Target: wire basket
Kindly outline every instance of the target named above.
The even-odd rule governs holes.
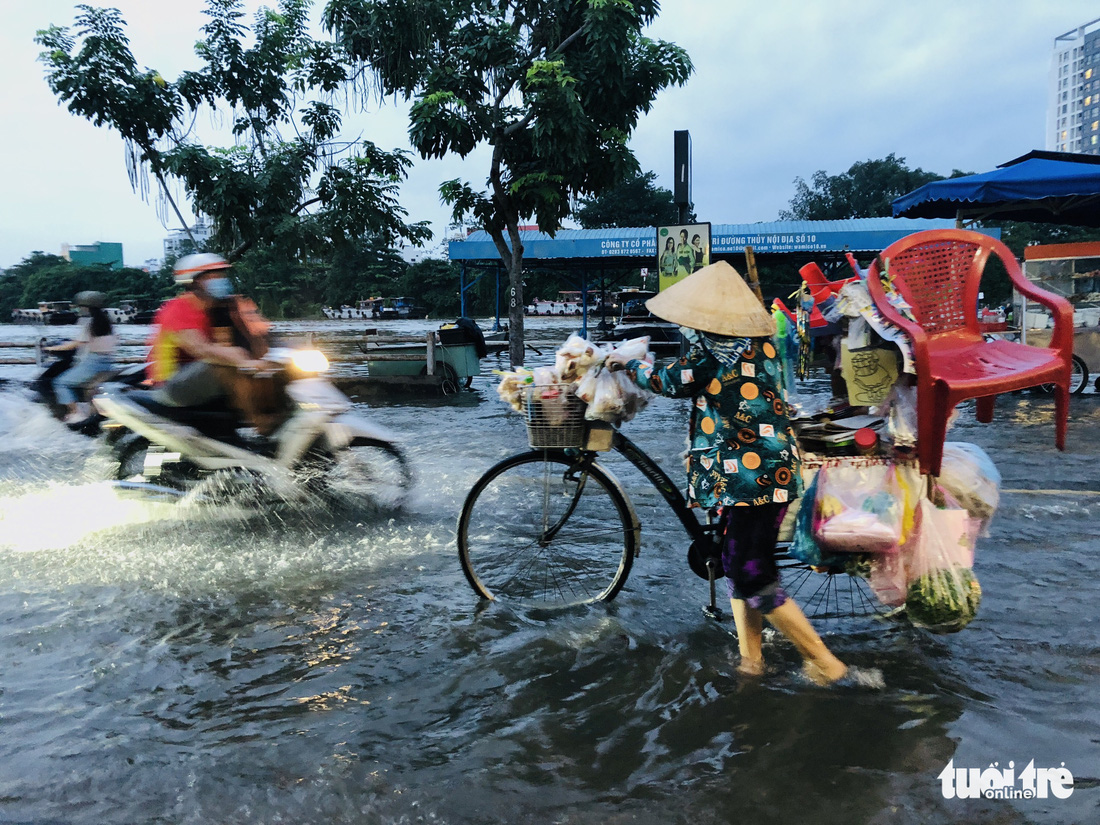
[[[523,412],[527,425],[529,443],[532,448],[558,448],[583,447],[586,442],[587,423],[584,416],[586,404],[574,395],[572,384],[549,384],[526,387]]]

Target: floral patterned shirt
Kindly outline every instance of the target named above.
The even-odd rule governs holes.
[[[639,386],[665,396],[694,398],[689,429],[688,477],[690,498],[701,507],[785,503],[801,494],[800,459],[785,400],[776,348],[769,338],[753,338],[732,366],[719,360],[702,339],[696,342],[684,357],[654,366],[632,359],[626,368]]]

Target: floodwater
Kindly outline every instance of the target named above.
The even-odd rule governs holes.
[[[1100,796],[1100,591],[1095,534],[1100,512],[1100,395],[1073,398],[1068,451],[1055,451],[1050,397],[1024,393],[999,400],[995,424],[979,426],[966,408],[950,437],[983,445],[1003,472],[1006,492],[989,536],[979,542],[976,569],[984,594],[977,620],[957,635],[939,636],[867,617],[822,621],[829,645],[848,663],[882,670],[884,690],[820,689],[801,680],[793,648],[769,634],[766,679],[739,678],[731,626],[705,618],[706,585],[686,570],[683,532],[640,476],[614,464],[643,517],[642,551],[625,589],[613,604],[547,617],[478,604],[465,582],[455,554],[454,525],[465,493],[486,467],[526,446],[522,424],[497,398],[491,374],[458,396],[361,405],[364,415],[403,434],[420,480],[404,512],[278,508],[255,514],[215,507],[187,510],[120,500],[103,483],[110,465],[95,443],[62,429],[13,382],[0,388],[0,819],[25,823],[793,823],[1096,823]],[[1067,767],[1076,780],[1069,799],[947,800],[938,777],[950,759],[956,768]],[[675,475],[687,415],[684,404],[658,399],[625,430]],[[544,319],[530,324],[535,339],[560,341],[570,326]],[[28,340],[36,331],[4,325],[0,340]],[[0,375],[24,378],[34,370],[12,367]]]

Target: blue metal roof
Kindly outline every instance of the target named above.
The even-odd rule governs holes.
[[[830,251],[879,252],[895,241],[919,230],[955,228],[954,220],[869,218],[833,221],[784,221],[748,224],[712,224],[711,229],[711,255],[743,253],[745,246],[752,246],[756,254]],[[554,238],[540,231],[521,231],[525,259],[578,259],[655,258],[657,254],[657,231],[654,227],[560,230]],[[496,248],[486,232],[477,230],[462,240],[449,242],[449,255],[452,260],[497,260],[499,256]],[[980,230],[999,238],[999,230]]]

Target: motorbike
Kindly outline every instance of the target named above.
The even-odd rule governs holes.
[[[224,402],[198,407],[171,407],[158,402],[154,393],[106,383],[91,402],[104,419],[103,425],[117,461],[116,488],[158,500],[209,500],[243,496],[278,501],[313,496],[371,502],[391,509],[402,505],[413,483],[412,468],[395,434],[355,413],[351,400],[321,374],[329,367],[322,352],[279,347],[270,349],[263,359],[272,367],[255,377],[276,382],[282,403],[281,422],[269,435],[261,435]]]

